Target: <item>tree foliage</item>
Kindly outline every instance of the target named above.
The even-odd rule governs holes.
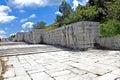
[[[44,29],[46,27],[46,23],[42,21],[40,22],[39,22],[35,24],[33,24],[33,29]]]
[[[72,12],[71,6],[64,0],[62,0],[62,2],[60,6],[59,7],[59,12],[62,13],[62,16],[57,15],[56,18],[56,22],[59,27],[63,25],[64,25],[64,21],[66,17],[67,19]]]
[[[101,32],[101,37],[110,37],[120,35],[120,22],[117,20],[109,20],[101,24],[100,30]]]
[[[72,11],[72,10],[69,4],[64,0],[62,0],[62,3],[59,7],[59,12],[63,13],[63,15],[61,16],[57,15],[56,18],[56,19],[55,23],[51,25],[49,29],[54,29],[59,27],[65,25],[76,22],[81,21],[95,21],[100,22],[101,26],[100,28],[101,30],[101,34],[103,37],[107,37],[108,35],[108,37],[118,35],[120,35],[120,23],[119,25],[120,21],[120,0],[89,0],[87,4],[84,6],[79,5],[75,11]]]
[[[111,19],[115,19],[120,21],[120,0],[112,0],[115,2],[111,3],[106,3],[110,6],[108,6],[109,10],[109,13],[108,18]]]
[[[64,0],[62,0],[62,3],[59,7],[59,12],[61,12],[62,13],[64,18],[68,17],[69,15],[72,11],[71,6]]]

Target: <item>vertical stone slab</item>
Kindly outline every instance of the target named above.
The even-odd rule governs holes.
[[[45,31],[44,29],[36,29],[32,31],[33,38],[33,42],[31,43],[36,44],[44,42],[43,41],[43,37],[42,37]]]
[[[15,37],[15,41],[22,42],[24,41],[24,36],[26,32],[18,32]]]
[[[120,50],[120,37],[109,37],[105,38],[101,38],[97,39],[97,44],[99,44],[99,46],[107,49],[111,49]]]
[[[26,32],[24,39],[25,42],[29,43],[33,43],[33,38],[32,31],[28,32]]]

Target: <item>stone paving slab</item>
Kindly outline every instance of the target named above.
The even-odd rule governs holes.
[[[6,45],[0,46],[0,56],[10,56],[21,55],[32,54],[43,53],[56,52],[65,50],[69,50],[66,48],[61,48],[48,45],[37,45],[39,44],[35,45],[32,45],[28,44],[30,45],[25,45],[25,43],[21,44],[23,45],[19,44],[15,45],[10,45],[4,46]]]
[[[31,45],[23,44],[18,46],[16,45],[10,45],[13,47],[7,46],[3,48],[5,49],[3,52],[6,50],[6,52],[5,53],[1,53],[0,54],[5,56],[0,57],[5,61],[5,65],[7,66],[7,70],[4,75],[3,73],[4,80],[120,80],[120,51],[101,50],[91,49],[93,50],[83,51],[74,51],[61,48],[59,48],[47,45]],[[13,55],[9,56],[9,52],[11,51]],[[2,46],[0,46],[0,51],[2,52]],[[30,51],[35,53],[29,54],[28,54],[29,52]],[[22,53],[22,55],[16,55],[20,53],[18,52]],[[13,51],[15,50],[16,48],[16,51]],[[44,53],[42,52],[43,50],[44,52]],[[23,54],[25,54],[27,55],[23,55]]]
[[[26,43],[22,42],[0,42],[0,45],[4,46],[2,45],[6,46],[11,45],[15,45],[19,44],[22,45],[23,44],[24,45]]]

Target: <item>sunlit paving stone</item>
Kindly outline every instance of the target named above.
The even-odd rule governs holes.
[[[12,48],[9,46],[4,46],[5,52],[2,54],[0,54],[5,56],[1,56],[2,60],[6,62],[5,63],[7,69],[4,74],[2,74],[5,80],[119,80],[120,75],[120,51],[106,51],[93,49],[86,51],[78,51],[66,49],[60,48],[62,47],[57,48],[52,46],[44,45],[35,45],[21,44],[21,42],[19,46],[15,45],[11,45],[12,47]],[[9,52],[11,51],[12,56],[9,55]],[[29,50],[33,52],[29,54]],[[47,48],[46,51],[43,47]],[[0,49],[2,49],[2,46],[0,46]],[[13,49],[14,47],[14,51]]]

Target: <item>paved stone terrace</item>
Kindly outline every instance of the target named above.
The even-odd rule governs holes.
[[[94,50],[96,49],[85,51],[74,51],[63,48],[55,47],[48,45],[28,45],[24,43],[14,43],[16,44],[11,43],[7,42],[9,43],[5,43],[1,44],[0,49],[0,55],[3,61],[4,60],[6,62],[7,70],[5,74],[3,74],[4,80],[120,80],[120,51],[99,50]]]

